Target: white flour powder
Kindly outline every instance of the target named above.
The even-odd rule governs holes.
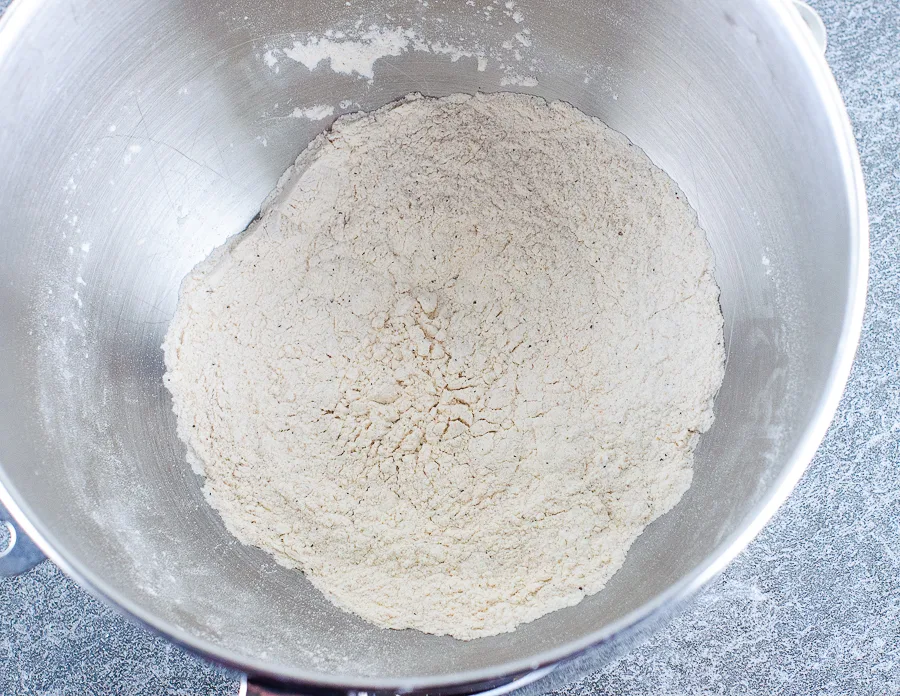
[[[674,183],[625,138],[570,106],[521,95],[499,94],[431,99],[414,96],[368,115],[341,118],[305,151],[251,229],[218,250],[188,277],[164,347],[180,436],[189,446],[191,461],[205,473],[208,497],[238,539],[268,550],[283,564],[299,568],[338,605],[384,627],[414,629],[466,639],[504,632],[599,591],[622,564],[628,548],[648,523],[674,506],[691,483],[692,448],[712,422],[711,401],[723,377],[722,323],[709,248],[692,212]]]

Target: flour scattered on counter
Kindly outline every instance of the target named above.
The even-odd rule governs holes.
[[[712,424],[712,399],[723,376],[722,322],[709,247],[692,211],[671,180],[623,137],[568,105],[521,95],[499,94],[428,99],[413,96],[372,113],[342,116],[300,156],[252,227],[217,250],[187,277],[163,348],[180,436],[188,445],[189,460],[206,475],[205,491],[232,534],[273,554],[281,564],[299,569],[337,605],[385,628],[408,628],[465,639],[505,632],[600,590],[624,562],[626,551],[648,523],[675,505],[690,484],[696,438]]]

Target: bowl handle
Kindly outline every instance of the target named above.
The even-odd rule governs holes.
[[[827,35],[825,25],[819,14],[805,2],[801,0],[792,0],[792,3],[800,18],[806,27],[810,35],[812,40],[820,52],[824,55],[827,45]]]
[[[259,680],[244,674],[238,696],[393,696],[394,692],[359,691],[350,689],[342,690],[337,688],[325,689],[318,687],[305,688]],[[444,692],[458,696],[502,696],[539,680],[551,673],[557,665],[550,665],[516,677],[507,679],[480,689],[467,690],[463,687],[449,688]],[[443,690],[438,689],[427,693],[438,694]]]
[[[44,560],[44,555],[25,533],[21,529],[13,518],[4,508],[0,505],[0,527],[4,527],[8,533],[8,539],[4,542],[0,542],[0,577],[9,577],[22,574]]]

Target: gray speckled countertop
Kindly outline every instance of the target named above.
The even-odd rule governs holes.
[[[900,0],[813,0],[829,29],[828,58],[845,98],[858,139],[870,204],[872,267],[866,319],[857,360],[836,419],[803,480],[777,516],[726,572],[701,592],[683,614],[632,653],[563,691],[568,696],[611,694],[900,694]],[[234,695],[239,691],[236,677],[199,660],[130,623],[83,592],[47,561],[23,576],[0,581],[0,695]]]

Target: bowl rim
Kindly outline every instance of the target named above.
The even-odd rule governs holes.
[[[481,668],[431,677],[345,677],[273,664],[259,658],[249,658],[193,635],[156,616],[113,589],[80,562],[57,551],[53,534],[33,515],[29,506],[8,480],[0,463],[0,501],[44,554],[89,593],[156,634],[205,659],[252,676],[301,689],[409,693],[449,689],[459,693],[485,686],[507,685],[492,693],[500,693],[536,680],[522,675],[541,677],[559,662],[581,656],[593,647],[665,615],[666,610],[684,601],[715,577],[758,534],[795,487],[816,452],[834,416],[845,388],[861,335],[868,281],[869,255],[869,225],[863,175],[852,126],[837,85],[825,59],[788,3],[783,0],[752,0],[765,11],[771,12],[794,44],[820,96],[841,163],[849,212],[850,255],[848,288],[839,340],[821,398],[800,440],[766,497],[760,501],[741,529],[726,537],[702,563],[654,598],[619,619],[584,636],[532,656]],[[16,43],[19,36],[43,0],[16,0],[0,18],[0,64]]]

